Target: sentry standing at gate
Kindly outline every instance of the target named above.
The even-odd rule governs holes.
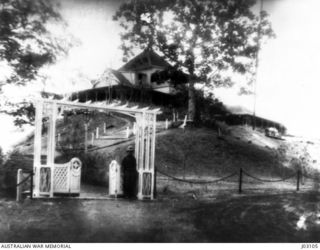
[[[127,154],[122,161],[122,167],[124,176],[123,177],[123,188],[124,196],[128,198],[134,198],[136,197],[137,189],[138,173],[136,169],[136,160],[133,154],[134,150],[132,146],[127,147]]]

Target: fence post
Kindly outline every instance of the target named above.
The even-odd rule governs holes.
[[[96,130],[96,139],[100,138],[99,137],[99,127],[97,127]]]
[[[16,200],[17,202],[21,201],[22,197],[22,189],[21,185],[17,185],[16,190]],[[22,169],[18,169],[17,174],[17,184],[19,184],[22,180]]]
[[[297,185],[296,190],[299,191],[300,181],[300,175],[301,173],[299,169],[297,172]]]
[[[126,138],[129,138],[130,134],[130,130],[128,126],[126,129]]]
[[[243,172],[242,168],[240,168],[239,173],[239,190],[238,191],[240,195],[242,192],[242,176]]]
[[[166,119],[165,124],[165,128],[167,131],[168,127],[168,119]]]
[[[106,133],[106,123],[104,121],[103,126],[103,133]]]
[[[30,175],[31,175],[30,178],[30,199],[33,199],[33,178],[34,174],[33,170],[31,170]]]
[[[92,131],[91,135],[92,133],[91,141],[92,146],[94,143],[94,133]]]

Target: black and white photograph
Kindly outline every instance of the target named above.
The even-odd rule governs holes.
[[[276,243],[296,243],[292,247],[296,249],[320,249],[320,86],[320,0],[0,0],[0,248],[57,248],[72,249],[75,243],[88,244],[93,249],[98,246],[107,249],[111,243],[209,243],[210,248],[227,246],[231,243],[244,243],[247,248],[258,242],[269,249]],[[232,244],[235,249],[243,244]]]

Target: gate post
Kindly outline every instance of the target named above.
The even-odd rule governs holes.
[[[35,184],[33,192],[31,196],[35,197],[39,197],[40,187],[40,177],[41,157],[41,151],[42,145],[41,141],[42,129],[42,122],[43,102],[41,101],[36,101],[35,104],[35,120],[34,151],[34,160],[33,164],[34,180],[34,184]]]
[[[144,112],[136,115],[137,124],[136,143],[136,147],[135,154],[137,162],[137,170],[139,174],[138,187],[138,199],[142,200],[142,199],[146,198],[150,199],[154,199],[156,182],[155,184],[155,172],[154,168],[155,150],[156,128],[156,113],[148,113]]]
[[[138,192],[137,196],[139,200],[143,199],[142,191],[143,183],[143,155],[144,145],[143,147],[144,138],[143,133],[144,135],[144,116],[140,113],[141,114],[136,114],[136,123],[137,125],[135,147],[135,156],[137,165],[138,179]]]
[[[56,125],[57,109],[57,105],[55,102],[48,104],[50,108],[51,113],[49,117],[48,139],[47,142],[48,145],[47,150],[47,164],[50,168],[50,188],[49,195],[51,199],[53,196],[54,178],[55,172],[54,168],[55,148],[55,141]]]

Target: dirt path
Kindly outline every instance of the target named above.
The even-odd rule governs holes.
[[[194,199],[190,196],[160,196],[157,200],[150,202],[119,200],[69,200],[65,199],[57,200],[26,200],[21,204],[8,200],[1,199],[0,204],[0,242],[7,242],[319,242],[320,236],[320,212],[318,204],[320,200],[319,193],[308,192],[298,193],[293,192],[288,194],[258,195],[253,196],[236,195],[227,199],[218,197],[207,199]]]

